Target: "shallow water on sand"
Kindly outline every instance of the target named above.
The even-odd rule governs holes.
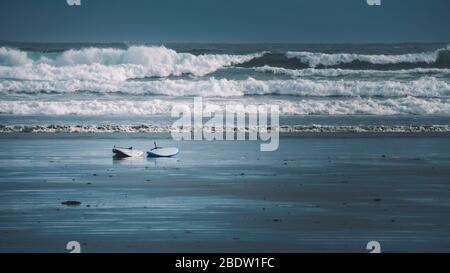
[[[174,142],[165,134],[129,136],[125,134],[62,135],[55,134],[8,134],[0,138],[0,251],[40,251],[65,252],[66,242],[74,240],[81,242],[83,252],[110,251],[155,252],[212,251],[239,252],[254,251],[299,252],[316,251],[365,252],[366,243],[373,240],[381,241],[383,252],[430,252],[450,250],[450,157],[450,138],[445,135],[374,135],[332,134],[320,137],[316,135],[283,137],[278,151],[270,153],[259,153],[259,142]],[[112,146],[133,146],[137,149],[151,148],[156,137],[160,146],[179,146],[181,154],[173,159],[150,159],[112,160]],[[60,204],[68,200],[79,200],[82,205],[71,207]]]

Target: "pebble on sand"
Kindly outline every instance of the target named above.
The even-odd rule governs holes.
[[[71,206],[77,206],[81,205],[81,202],[77,201],[69,200],[70,201],[65,201],[61,203],[62,205]]]

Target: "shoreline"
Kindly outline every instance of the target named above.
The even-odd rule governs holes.
[[[173,141],[170,132],[147,132],[143,133],[137,132],[105,132],[101,133],[95,132],[35,132],[31,133],[27,132],[12,132],[8,133],[0,132],[0,140],[17,139],[73,139],[127,139],[146,139],[150,138],[161,139],[167,139],[175,142],[199,142],[193,140]],[[321,139],[346,138],[382,138],[391,137],[420,138],[424,137],[441,138],[439,137],[445,138],[450,137],[450,132],[288,132],[290,133],[283,132],[279,134],[280,140],[294,138],[317,138]],[[260,142],[260,140],[254,141],[245,140],[245,141],[232,140],[231,142]],[[225,142],[218,140],[211,141],[205,140],[200,140],[206,142]]]

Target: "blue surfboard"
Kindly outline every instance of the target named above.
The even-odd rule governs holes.
[[[147,156],[150,157],[172,157],[178,154],[179,153],[179,149],[174,147],[164,148],[157,147],[149,151],[147,151]]]

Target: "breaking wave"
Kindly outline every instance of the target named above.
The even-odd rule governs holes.
[[[379,65],[398,64],[434,64],[432,63],[439,64],[440,63],[448,65],[450,45],[446,48],[437,50],[433,52],[428,52],[397,55],[375,55],[353,54],[344,53],[330,54],[321,53],[301,52],[289,52],[285,54],[289,58],[295,58],[299,59],[303,62],[308,64],[312,67],[323,66],[334,66],[342,64],[347,64],[357,62]]]
[[[450,46],[431,52],[412,53],[399,55],[387,55],[383,54],[379,55],[360,54],[350,53],[332,53],[308,52],[304,51],[300,52],[290,51],[284,54],[280,53],[265,53],[262,57],[252,59],[247,62],[239,65],[245,67],[257,67],[268,66],[292,69],[321,68],[337,68],[359,70],[373,69],[380,70],[392,70],[422,68],[450,68]]]
[[[179,76],[185,74],[190,74],[198,76],[205,75],[224,67],[246,62],[263,54],[261,53],[242,55],[215,54],[195,55],[188,53],[180,53],[162,46],[132,46],[127,49],[101,48],[88,48],[77,50],[68,50],[61,53],[39,53],[35,52],[29,53],[15,49],[0,47],[0,78],[39,80],[66,80],[70,79],[89,80],[111,80],[122,81],[131,78]]]

